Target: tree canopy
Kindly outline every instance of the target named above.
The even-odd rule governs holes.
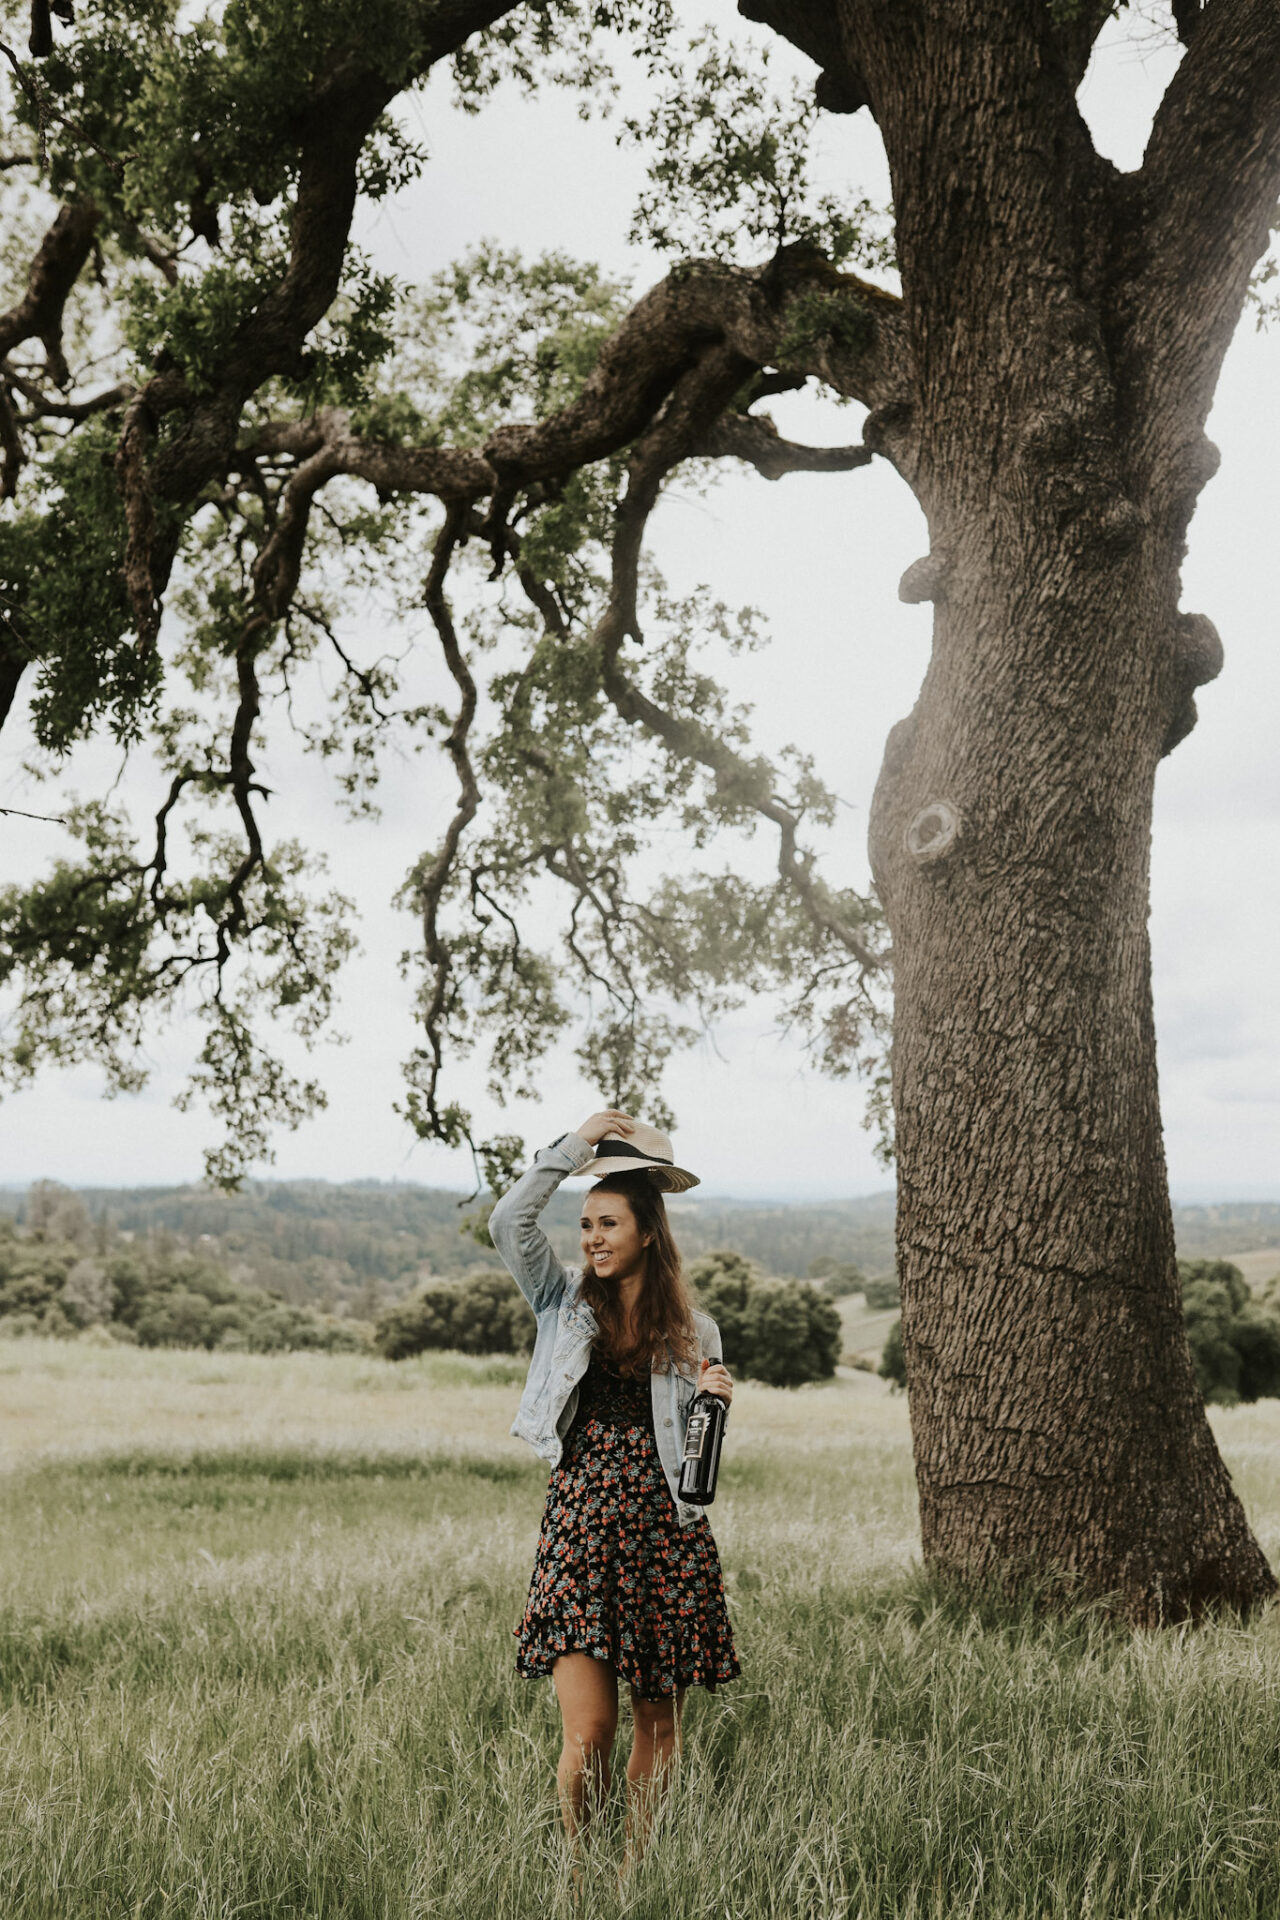
[[[217,7],[204,16],[159,3],[83,7],[36,62],[11,51],[4,413],[0,700],[6,711],[24,675],[43,769],[62,780],[83,740],[106,735],[154,765],[155,821],[144,832],[108,794],[76,799],[64,813],[78,850],[0,897],[9,1015],[0,1070],[15,1085],[49,1062],[98,1061],[113,1089],[142,1083],[149,1035],[175,1014],[198,1008],[205,1036],[188,1091],[225,1124],[208,1171],[232,1182],[325,1097],[319,1081],[290,1072],[271,1036],[280,1021],[310,1041],[324,1033],[352,933],[353,905],[323,885],[323,849],[269,838],[270,752],[309,673],[338,675],[323,723],[303,728],[352,810],[371,809],[386,754],[434,746],[457,775],[454,817],[406,878],[400,902],[422,928],[414,954],[422,1042],[408,1062],[404,1112],[423,1137],[475,1146],[489,1181],[501,1185],[522,1146],[511,1135],[479,1140],[453,1063],[479,1046],[497,1098],[526,1093],[548,1044],[572,1030],[587,1074],[616,1101],[664,1118],[663,1063],[746,990],[777,991],[827,1068],[868,1071],[883,1124],[886,942],[875,902],[820,875],[803,838],[836,804],[802,749],[773,764],[752,747],[747,717],[698,661],[702,643],[759,644],[758,621],[705,592],[674,597],[643,549],[647,518],[672,477],[704,484],[722,460],[746,461],[772,480],[796,470],[844,472],[872,460],[870,444],[813,449],[786,442],[763,409],[769,395],[814,381],[866,401],[892,399],[896,296],[860,273],[892,262],[886,217],[814,190],[808,171],[815,100],[770,88],[766,58],[700,35],[690,49],[662,5]],[[396,107],[444,59],[464,105],[478,112],[501,77],[599,90],[611,58],[641,56],[656,70],[651,110],[624,129],[653,156],[636,224],[673,266],[638,302],[590,263],[481,245],[425,287],[375,272],[350,237],[353,220],[425,165]],[[454,692],[438,705],[405,701],[403,653],[436,646]],[[775,877],[753,884],[722,839],[761,828],[775,838]],[[369,607],[404,639],[399,653],[361,654]],[[685,873],[645,861],[656,832],[685,851]]]

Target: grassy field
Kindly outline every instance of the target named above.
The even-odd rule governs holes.
[[[735,1405],[716,1523],[745,1674],[732,1688],[691,1698],[681,1775],[649,1857],[620,1895],[617,1822],[599,1836],[577,1910],[558,1831],[551,1774],[558,1738],[551,1688],[514,1676],[511,1638],[532,1559],[545,1473],[506,1433],[519,1375],[513,1363],[430,1357],[395,1368],[357,1357],[201,1355],[28,1342],[0,1345],[0,1448],[5,1552],[0,1614],[0,1911],[7,1920],[304,1916],[538,1920],[576,1913],[643,1920],[1140,1916],[1271,1917],[1280,1911],[1280,1618],[1139,1636],[1094,1618],[1038,1619],[1006,1609],[968,1610],[933,1593],[919,1571],[905,1406],[864,1375],[792,1394],[744,1387]],[[1273,1559],[1280,1553],[1280,1403],[1214,1415],[1234,1473]]]

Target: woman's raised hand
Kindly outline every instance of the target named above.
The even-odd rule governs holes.
[[[628,1135],[634,1131],[635,1123],[631,1117],[617,1110],[610,1109],[595,1113],[575,1130],[580,1138],[590,1145],[596,1145],[609,1134]]]

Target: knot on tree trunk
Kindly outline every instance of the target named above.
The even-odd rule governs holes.
[[[1168,502],[1175,515],[1189,519],[1201,492],[1217,472],[1221,462],[1220,449],[1205,435],[1200,433],[1184,442],[1174,454],[1170,471]]]
[[[902,575],[898,590],[900,600],[908,605],[941,601],[944,597],[949,564],[939,552],[932,552],[914,562]]]
[[[853,114],[870,104],[865,85],[860,75],[850,67],[828,68],[820,73],[815,84],[814,99],[819,109],[836,114]]]
[[[1193,690],[1215,679],[1223,665],[1223,646],[1216,627],[1206,616],[1199,614],[1181,614],[1175,622],[1173,640],[1175,687],[1173,715],[1161,749],[1161,757],[1167,756],[1194,729],[1198,716]]]
[[[917,811],[905,830],[904,843],[907,853],[919,866],[930,866],[949,856],[960,839],[962,824],[960,813],[948,800],[936,800]]]
[[[1099,533],[1106,545],[1115,551],[1122,552],[1134,545],[1147,523],[1148,516],[1133,499],[1123,494],[1112,495],[1103,507],[1099,516]]]
[[[869,413],[863,425],[863,445],[897,464],[907,445],[913,422],[911,403],[903,400],[896,400],[875,408]]]
[[[1200,613],[1180,614],[1175,624],[1174,647],[1178,671],[1188,690],[1206,684],[1216,678],[1222,669],[1224,654],[1221,638],[1213,622]]]

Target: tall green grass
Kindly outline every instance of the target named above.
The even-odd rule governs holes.
[[[580,1914],[706,1920],[1103,1916],[1273,1917],[1280,1909],[1280,1621],[1136,1635],[1091,1613],[1065,1618],[1007,1606],[967,1607],[933,1589],[917,1568],[909,1444],[901,1403],[862,1399],[841,1386],[789,1396],[756,1391],[736,1405],[716,1521],[744,1675],[715,1696],[691,1695],[681,1771],[645,1862],[620,1891],[617,1798],[587,1858],[587,1883],[577,1907],[553,1802],[558,1723],[550,1687],[515,1676],[512,1651],[541,1507],[544,1470],[513,1446],[441,1446],[442,1414],[419,1447],[352,1435],[326,1447],[218,1432],[212,1445],[149,1441],[132,1413],[126,1440],[21,1458],[0,1481],[0,1911],[7,1920],[196,1917],[519,1920]],[[1219,1430],[1266,1538],[1277,1535],[1280,1406],[1221,1417]],[[512,1387],[463,1372],[418,1383],[425,1395],[493,1396],[486,1431],[510,1408]],[[302,1416],[285,1404],[299,1379],[347,1391],[345,1373],[286,1374],[281,1360],[282,1427]],[[145,1386],[128,1354],[121,1392]]]

